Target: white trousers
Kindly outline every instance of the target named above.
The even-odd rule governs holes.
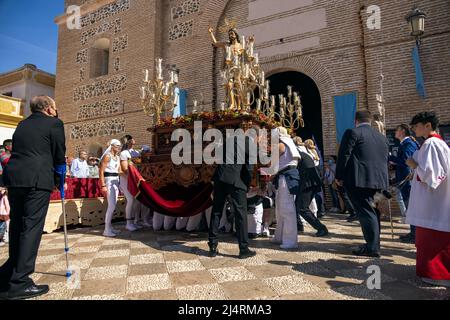
[[[296,216],[295,199],[294,195],[290,194],[289,190],[286,183],[284,176],[280,175],[279,180],[278,188],[276,192],[276,215],[277,225],[274,236],[274,241],[280,242],[284,245],[289,246],[296,246],[298,242],[297,239],[297,225]]]
[[[202,212],[190,217],[178,217],[176,221],[176,230],[181,230],[185,228],[187,232],[192,232],[198,230],[204,212]]]
[[[177,219],[176,217],[172,217],[160,214],[161,213],[154,212],[153,217],[153,230],[161,230],[163,229],[167,231],[172,230],[175,225]]]
[[[248,215],[248,232],[251,233],[260,234],[262,231],[263,217],[263,213],[264,211],[262,203],[258,205],[257,205],[255,209],[255,213],[252,215]]]
[[[133,210],[133,203],[135,200],[134,198],[128,190],[128,175],[126,175],[120,177],[120,188],[126,198],[126,203],[125,214],[127,222],[130,222],[130,220],[134,219]]]
[[[116,206],[119,194],[119,178],[117,177],[105,177],[105,182],[107,189],[107,199],[108,205],[107,210],[105,216],[105,231],[110,231],[111,229],[111,223]]]

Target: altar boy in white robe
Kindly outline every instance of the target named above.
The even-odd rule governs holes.
[[[426,139],[420,149],[414,153],[413,157],[406,162],[408,166],[415,170],[406,217],[407,223],[416,226],[416,247],[417,251],[416,262],[416,274],[426,283],[450,287],[450,165],[450,149],[436,130],[438,126],[438,119],[434,112],[423,112],[415,115],[411,122],[412,128],[418,137],[422,137]]]

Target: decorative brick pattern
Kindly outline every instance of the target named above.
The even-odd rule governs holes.
[[[77,120],[84,120],[98,117],[107,116],[117,113],[123,110],[124,101],[117,98],[113,100],[105,100],[90,104],[80,106],[77,116]]]
[[[122,21],[121,19],[117,19],[115,20],[110,22],[106,22],[98,26],[87,30],[82,33],[81,38],[81,44],[84,45],[92,38],[99,34],[110,31],[117,33],[121,31],[121,27]]]
[[[114,53],[119,52],[126,49],[128,46],[128,36],[129,35],[125,34],[113,40],[113,51]]]
[[[113,65],[114,69],[114,71],[118,72],[120,69],[120,58],[118,57],[116,57]]]
[[[84,81],[85,79],[85,68],[81,68],[79,72],[79,76],[80,82]]]
[[[76,101],[84,100],[92,98],[99,97],[110,94],[122,91],[126,89],[127,77],[123,75],[115,76],[114,77],[102,80],[96,81],[92,84],[85,85],[79,87],[74,90],[74,95],[73,100]]]
[[[127,11],[130,7],[130,0],[119,0],[115,2],[101,8],[82,17],[81,20],[81,26],[86,27],[96,23],[110,17],[123,12]]]
[[[118,117],[120,118],[115,118],[87,123],[72,125],[70,127],[70,138],[73,140],[77,140],[87,138],[107,136],[116,135],[125,132],[125,117]]]
[[[87,63],[88,61],[88,48],[81,50],[77,52],[76,59],[76,63],[81,64]]]
[[[169,40],[173,41],[180,38],[187,37],[192,35],[193,25],[193,20],[188,20],[190,21],[179,23],[173,26],[169,29]]]
[[[172,20],[174,20],[194,13],[199,11],[200,7],[200,1],[198,0],[188,0],[181,3],[181,4],[171,8],[171,14]]]

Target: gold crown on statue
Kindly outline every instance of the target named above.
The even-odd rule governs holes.
[[[236,28],[237,24],[237,23],[236,19],[232,19],[230,20],[227,18],[225,18],[224,21],[225,24],[218,28],[221,33],[228,33],[229,30],[234,29]]]

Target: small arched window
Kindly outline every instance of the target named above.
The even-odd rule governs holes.
[[[110,40],[106,38],[103,38],[96,40],[90,50],[90,62],[91,60],[90,69],[90,77],[93,78],[99,77],[108,74],[109,64],[109,60]]]

